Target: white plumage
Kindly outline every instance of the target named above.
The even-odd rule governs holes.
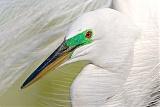
[[[111,7],[121,12],[121,13],[114,11],[116,10],[101,9],[86,14],[80,17],[72,26],[66,38],[67,39],[73,37],[80,30],[92,28],[94,33],[93,38],[94,42],[79,48],[74,52],[72,58],[63,64],[66,64],[80,60],[90,60],[91,64],[87,65],[76,78],[71,88],[71,98],[73,106],[96,107],[144,107],[148,106],[151,107],[155,105],[158,107],[159,87],[159,32],[160,16],[159,0],[126,0],[114,0],[106,2],[108,7]],[[83,3],[76,1],[65,1],[66,3],[56,1],[55,6],[61,6],[61,7],[45,8],[47,12],[50,10],[52,14],[48,13],[47,21],[43,17],[45,11],[41,11],[38,15],[33,15],[30,21],[28,18],[32,15],[28,15],[26,24],[22,24],[24,29],[20,29],[19,34],[15,34],[19,29],[14,28],[9,31],[4,29],[8,29],[9,25],[18,24],[13,21],[13,22],[2,24],[3,30],[1,34],[6,36],[0,44],[2,53],[1,57],[0,88],[2,93],[10,83],[11,80],[14,80],[19,77],[14,75],[21,74],[20,71],[51,48],[50,52],[54,50],[52,46],[60,43],[61,39],[58,40],[46,48],[37,48],[55,35],[65,31],[68,29],[68,24],[79,14],[96,8],[105,5],[105,0],[99,1],[89,0]],[[37,32],[30,32],[26,29],[34,29],[37,24],[39,26]],[[52,22],[53,19],[55,21],[49,30],[44,29],[51,26],[48,23]],[[36,38],[40,35],[49,35],[42,38]],[[22,14],[20,22],[24,20],[23,15]],[[38,23],[43,21],[46,22],[42,24]],[[32,20],[36,25],[31,24]],[[42,12],[42,17],[37,17],[41,14]],[[36,54],[32,53],[36,49]],[[58,11],[52,11],[56,8]],[[32,43],[33,46],[27,46]],[[75,3],[80,5],[72,5]],[[22,25],[17,27],[22,28]]]
[[[30,67],[35,60],[41,57],[43,57],[49,53],[53,52],[60,43],[64,36],[59,39],[58,38],[66,33],[72,21],[79,15],[87,11],[98,8],[107,4],[110,4],[110,0],[109,1],[103,0],[100,1],[94,0],[81,1],[77,0],[66,0],[62,1],[50,0],[40,1],[42,0],[29,0],[27,1],[15,0],[7,1],[1,1],[0,4],[0,30],[1,28],[0,35],[0,66],[1,64],[0,71],[0,94],[6,91],[9,86],[22,74],[27,67]]]
[[[99,106],[114,107],[129,107],[140,107],[149,105],[152,100],[152,94],[156,91],[153,91],[155,87],[159,86],[158,81],[159,69],[159,61],[158,57],[159,53],[158,41],[159,36],[155,30],[147,29],[151,31],[143,33],[142,28],[138,22],[137,28],[122,15],[116,11],[105,9],[101,9],[84,15],[77,20],[72,26],[67,38],[73,35],[78,34],[79,29],[83,30],[88,28],[93,29],[94,34],[93,38],[94,42],[91,44],[78,48],[73,54],[71,59],[64,64],[66,64],[80,60],[89,60],[92,64],[86,66],[81,72],[72,85],[71,92],[71,98],[73,106],[95,107]],[[144,22],[142,23],[148,24],[148,22]],[[154,33],[156,35],[150,35]]]

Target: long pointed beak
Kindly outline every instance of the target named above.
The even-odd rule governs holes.
[[[61,64],[70,58],[69,57],[69,56],[73,50],[74,50],[79,46],[71,47],[70,47],[66,45],[66,41],[64,40],[60,46],[44,61],[34,72],[30,75],[22,85],[20,89],[20,90],[25,88],[29,86],[35,82],[39,79],[51,69],[55,69],[56,68]]]

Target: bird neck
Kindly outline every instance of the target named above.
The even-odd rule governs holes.
[[[110,72],[107,70],[99,67],[92,64],[90,64],[86,66],[76,78],[73,83],[70,92],[71,90],[71,99],[72,105],[73,107],[82,106],[92,107],[97,106],[104,106],[111,97],[115,95],[122,90],[122,88],[126,80],[126,76],[122,75],[124,74]]]

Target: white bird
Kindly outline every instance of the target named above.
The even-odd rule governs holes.
[[[74,22],[69,31],[63,42],[56,51],[47,58],[24,83],[21,88],[27,87],[28,86],[38,79],[50,69],[54,67],[55,68],[65,61],[66,61],[63,65],[67,64],[81,60],[89,60],[90,64],[86,65],[85,67],[74,81],[71,88],[71,98],[72,106],[78,107],[76,106],[95,107],[100,106],[113,107],[135,107],[139,107],[151,105],[152,97],[154,93],[154,87],[160,86],[155,82],[158,82],[158,77],[159,71],[157,67],[159,63],[158,57],[159,53],[158,41],[159,35],[155,31],[151,31],[151,29],[146,29],[149,26],[142,27],[149,31],[145,31],[144,35],[142,30],[141,34],[140,31],[141,27],[137,27],[124,15],[114,10],[106,9],[102,9],[91,12],[87,13],[83,15]],[[150,23],[157,31],[156,27],[152,21],[150,22],[138,22],[141,23],[147,24]],[[71,58],[67,61],[68,57],[70,54]],[[141,81],[144,79],[146,81]]]
[[[108,9],[101,9],[87,13],[78,18],[73,24],[63,42],[55,52],[48,57],[31,75],[24,83],[21,88],[22,89],[30,85],[37,80],[51,68],[55,68],[62,64],[61,66],[67,64],[81,60],[89,60],[90,64],[86,65],[85,67],[77,77],[74,81],[71,88],[71,103],[73,107],[141,107],[147,107],[158,106],[159,100],[159,42],[159,16],[158,0],[153,1],[155,2],[141,0],[140,2],[135,2],[128,0],[128,2],[115,0],[113,3],[113,7],[119,11]],[[137,5],[139,6],[138,11],[137,10]]]
[[[53,52],[62,40],[62,36],[66,33],[69,28],[72,21],[78,16],[83,13],[87,11],[94,10],[103,6],[111,5],[111,0],[100,0],[102,1],[94,0],[73,0],[75,1],[69,0],[58,1],[54,0],[47,0],[43,1],[39,0],[30,0],[26,1],[22,0],[2,0],[0,3],[0,60],[0,95],[7,91],[7,90],[25,71],[27,69],[32,67],[33,62],[48,55],[49,53]]]

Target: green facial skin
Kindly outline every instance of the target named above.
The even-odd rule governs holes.
[[[75,36],[71,38],[66,41],[67,46],[72,47],[79,45],[84,45],[89,44],[93,42],[92,38],[91,40],[92,37],[88,38],[86,38],[86,34],[88,31],[92,32],[92,36],[93,35],[93,31],[90,29],[84,31],[83,32],[78,34]]]
[[[71,38],[66,41],[66,45],[70,47],[79,46],[77,45],[81,46],[89,44],[93,42],[93,40],[91,39],[93,35],[93,31],[90,29],[88,29],[84,31],[83,32],[78,34],[75,36]],[[86,37],[86,33],[89,31],[92,32],[92,36],[89,38]],[[74,52],[72,52],[69,58],[71,58],[73,53]]]

